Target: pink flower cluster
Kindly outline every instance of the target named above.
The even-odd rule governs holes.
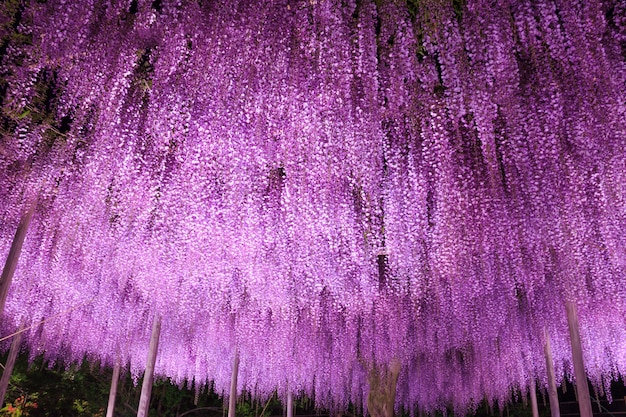
[[[338,408],[366,402],[368,365],[401,361],[397,406],[411,411],[449,409],[462,414],[482,400],[505,402],[515,393],[526,393],[533,378],[545,388],[544,327],[551,333],[558,381],[572,376],[564,302],[578,303],[588,376],[600,388],[626,372],[626,237],[626,10],[620,1],[490,0],[404,2],[363,0],[234,1],[54,0],[26,3],[2,25],[0,177],[0,256],[7,253],[26,200],[37,198],[38,203],[9,296],[2,327],[6,334],[23,322],[35,325],[26,336],[32,355],[43,353],[51,360],[79,360],[86,356],[111,364],[119,356],[138,377],[144,370],[152,316],[164,317],[156,373],[227,392],[234,352],[241,352],[239,387],[261,397],[291,389],[314,397],[318,406]]]

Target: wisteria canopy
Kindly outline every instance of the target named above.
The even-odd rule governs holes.
[[[50,361],[75,361],[87,357],[109,365],[119,358],[138,377],[145,368],[152,317],[163,317],[155,374],[227,392],[236,350],[241,358],[238,389],[263,397],[292,390],[315,398],[317,406],[339,408],[366,401],[369,367],[400,362],[396,406],[408,410],[471,409],[483,399],[502,402],[516,392],[526,394],[533,380],[545,388],[544,329],[550,333],[558,383],[573,376],[565,302],[577,304],[588,377],[601,390],[626,371],[626,4],[620,0],[154,0],[10,0],[0,3],[2,133],[0,147],[0,256],[6,257],[22,214],[36,204],[0,327],[8,335],[23,323],[32,327],[23,338],[33,356],[43,353]]]

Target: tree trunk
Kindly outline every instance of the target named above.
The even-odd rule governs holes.
[[[10,349],[7,361],[4,367],[0,381],[0,409],[4,404],[5,396],[7,391],[10,380],[11,375],[13,370],[20,347],[23,334],[24,323],[22,323],[17,334],[13,336],[13,340]]]
[[[576,380],[576,388],[580,412],[581,417],[593,417],[587,378],[585,370],[581,343],[579,331],[579,324],[575,305],[568,301],[566,304],[569,331],[572,350],[574,368]]]
[[[530,390],[530,396],[531,404],[532,416],[535,417],[539,417],[538,406],[537,398],[536,393],[536,385],[534,377],[531,381]]]
[[[33,216],[36,205],[36,203],[32,203],[26,212],[22,215],[8,254],[0,279],[0,317],[2,316],[6,302],[8,293],[22,248],[25,237]]]
[[[239,352],[236,350],[233,364],[230,392],[228,412],[228,417],[235,417],[236,405],[237,385],[237,381],[239,361]]]
[[[152,332],[151,336],[148,356],[141,393],[137,415],[137,417],[146,417],[148,413],[153,382],[154,370],[155,365],[161,326],[161,316],[155,315],[153,322]]]
[[[106,417],[114,417],[114,410],[117,391],[121,364],[119,359],[117,359],[114,366],[108,403]]]
[[[400,363],[395,359],[389,366],[381,367],[373,366],[369,373],[369,392],[367,402],[369,414],[373,417],[393,417],[394,411],[397,382],[400,370]]]
[[[551,415],[553,417],[560,417],[560,410],[558,397],[558,393],[555,376],[554,365],[552,357],[551,347],[549,334],[546,328],[544,330],[545,342],[544,346],[544,350],[546,362],[546,367],[548,379],[548,392],[550,405]]]

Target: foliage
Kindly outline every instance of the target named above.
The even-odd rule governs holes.
[[[29,397],[23,396],[18,397],[12,402],[7,402],[5,406],[0,410],[0,416],[5,417],[25,417],[35,415],[32,411],[38,408],[37,398],[38,400],[38,395],[36,393]]]
[[[24,354],[18,357],[9,385],[6,404],[0,411],[0,417],[46,417],[50,416],[79,417],[100,417],[105,416],[111,380],[112,369],[102,368],[86,360],[79,364],[65,365],[50,365],[40,357],[33,362],[29,362],[28,356]],[[152,392],[150,408],[150,416],[172,417],[190,409],[211,407],[218,410],[222,405],[222,399],[214,393],[203,391],[198,397],[198,402],[194,405],[194,392],[171,383],[168,379],[160,379],[155,382]],[[116,402],[116,417],[135,417],[141,387],[141,380],[134,384],[128,372],[122,374],[119,384]]]
[[[108,385],[104,380],[104,375],[94,372],[86,362],[81,365],[47,367],[41,358],[30,364],[26,356],[20,356],[14,369],[7,394],[7,407],[12,405],[14,409],[18,408],[17,403],[22,404],[21,409],[25,416],[41,417],[48,416],[102,416],[108,397]]]

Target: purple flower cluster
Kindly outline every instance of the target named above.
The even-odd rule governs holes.
[[[153,315],[163,316],[156,374],[228,392],[234,350],[240,351],[239,388],[261,397],[294,390],[314,397],[318,406],[341,408],[351,402],[365,405],[368,365],[401,361],[397,406],[410,410],[450,409],[462,414],[483,399],[503,404],[516,392],[527,393],[531,380],[547,386],[543,346],[544,328],[550,331],[558,381],[573,377],[564,304],[568,300],[578,304],[588,377],[601,389],[626,371],[626,238],[626,9],[620,1],[504,0],[439,1],[305,0],[292,1],[56,0],[22,4],[18,20],[1,22],[4,47],[0,63],[2,119],[0,151],[0,255],[6,255],[25,203],[37,197],[37,209],[26,240],[1,326],[7,334],[23,321],[34,326],[26,336],[32,356],[43,352],[50,360],[74,361],[86,356],[112,364],[119,356],[136,377],[144,370]]]

